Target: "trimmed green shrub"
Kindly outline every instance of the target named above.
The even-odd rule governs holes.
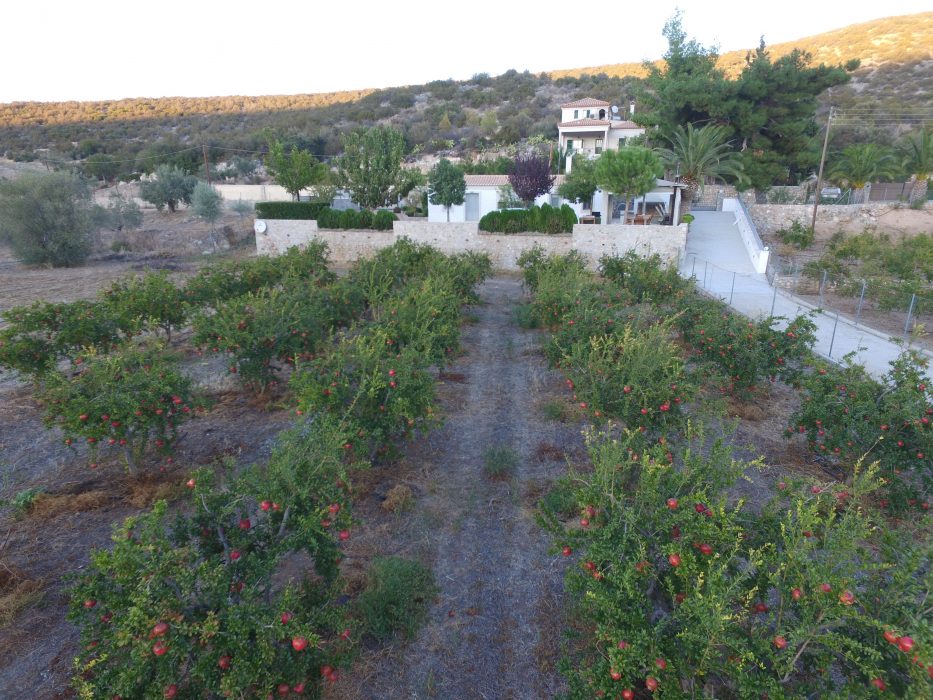
[[[379,210],[374,215],[372,224],[372,228],[376,230],[392,230],[394,221],[396,221],[396,217],[395,214],[386,210]]]
[[[316,220],[323,210],[328,208],[328,204],[324,202],[317,202],[287,201],[285,202],[260,202],[255,205],[256,218],[264,219]]]
[[[482,217],[479,224],[479,229],[484,232],[509,234],[527,232],[536,232],[548,234],[571,233],[574,225],[578,221],[575,212],[569,205],[565,204],[558,209],[546,204],[539,206],[534,206],[528,209],[501,210],[490,212]]]
[[[379,210],[375,212],[364,210],[358,212],[354,210],[339,211],[327,208],[321,210],[317,218],[319,229],[362,229],[391,230],[396,217],[390,210]]]

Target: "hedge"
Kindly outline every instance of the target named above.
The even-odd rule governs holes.
[[[537,232],[549,234],[570,233],[577,222],[575,211],[567,203],[558,208],[545,204],[540,206],[534,206],[529,209],[515,210],[500,210],[491,212],[482,217],[479,224],[479,229],[484,232],[509,234],[527,232]]]
[[[396,217],[390,210],[380,210],[373,212],[365,210],[361,211],[350,210],[340,211],[328,208],[324,208],[319,214],[317,219],[319,228],[326,229],[362,229],[391,230]]]
[[[255,204],[256,217],[262,219],[282,219],[305,220],[314,220],[318,218],[322,210],[328,209],[327,203],[321,202],[289,201],[279,202],[260,202]]]

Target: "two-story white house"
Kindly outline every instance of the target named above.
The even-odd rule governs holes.
[[[571,172],[573,155],[582,154],[595,159],[605,149],[618,149],[630,138],[643,134],[646,130],[633,122],[621,117],[618,107],[614,107],[608,102],[592,98],[585,98],[561,105],[561,120],[558,124],[559,148],[567,153],[566,172]],[[630,107],[630,115],[634,110],[633,103]]]
[[[567,152],[567,172],[571,172],[573,155],[582,154],[591,159],[598,158],[605,148],[617,149],[624,146],[627,140],[644,133],[646,129],[621,118],[610,103],[592,98],[586,98],[561,105],[561,121],[558,125],[559,135],[559,146]],[[634,203],[634,210],[625,211],[625,202],[612,193],[597,189],[591,201],[586,203],[571,202],[559,196],[557,189],[564,180],[565,174],[557,175],[550,193],[537,197],[535,204],[547,203],[556,207],[569,203],[579,217],[593,217],[604,223],[647,223],[652,222],[679,223],[683,184],[659,179],[654,189]],[[509,185],[508,175],[465,175],[466,190],[464,204],[451,206],[449,213],[444,206],[428,204],[428,222],[465,222],[478,221],[487,213],[500,207],[501,189]]]

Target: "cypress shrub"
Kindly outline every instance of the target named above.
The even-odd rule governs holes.
[[[511,234],[529,232],[535,232],[549,234],[571,233],[574,225],[577,221],[576,214],[570,206],[565,204],[559,209],[545,204],[539,207],[534,206],[529,209],[517,210],[500,210],[491,212],[482,217],[479,224],[479,229],[485,232]]]
[[[329,208],[326,202],[318,202],[286,201],[282,202],[259,202],[255,204],[256,217],[262,219],[278,219],[311,220],[317,219],[322,211]]]

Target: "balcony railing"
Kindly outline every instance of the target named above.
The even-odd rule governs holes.
[[[568,150],[567,157],[571,158],[575,155],[581,154],[586,156],[591,159],[597,157],[602,153],[603,149],[601,146],[596,148],[575,148]]]

